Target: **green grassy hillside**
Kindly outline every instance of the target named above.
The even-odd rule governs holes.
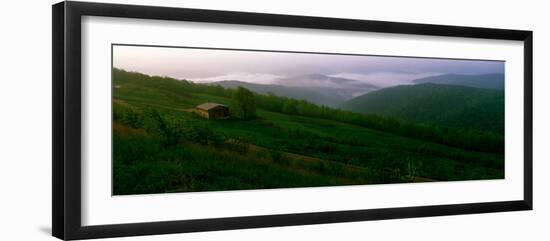
[[[500,149],[482,151],[468,148],[433,129],[401,123],[394,120],[336,110],[301,101],[273,96],[256,95],[256,119],[244,120],[233,117],[222,120],[209,120],[201,118],[192,112],[192,108],[203,102],[215,102],[231,106],[233,90],[129,72],[115,69],[113,73],[113,157],[114,195],[125,194],[275,188],[434,181],[439,180],[470,180],[503,178],[504,158]],[[500,143],[501,139],[469,132],[480,141]],[[404,132],[424,130],[423,134],[417,138]],[[463,132],[453,132],[459,137]],[[392,132],[388,131],[395,124]],[[426,141],[430,139],[441,141]]]
[[[434,84],[418,84],[392,87],[379,90],[362,95],[344,103],[342,108],[357,112],[366,113],[371,113],[398,118],[404,120],[416,123],[435,124],[440,126],[489,131],[494,131],[500,133],[504,131],[504,91],[448,85]]]

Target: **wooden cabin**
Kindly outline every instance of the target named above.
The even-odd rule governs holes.
[[[212,103],[208,102],[196,106],[196,113],[201,116],[208,119],[224,119],[229,117],[230,116],[230,112],[228,107],[224,105],[216,103]]]

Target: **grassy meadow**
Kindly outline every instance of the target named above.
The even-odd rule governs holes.
[[[113,68],[113,195],[279,188],[442,181],[495,179],[504,178],[504,150],[503,133],[481,130],[451,128],[407,122],[395,118],[359,113],[316,105],[302,100],[291,99],[270,94],[253,94],[254,114],[252,118],[241,118],[232,114],[230,118],[218,120],[202,118],[193,112],[193,108],[204,102],[214,102],[229,106],[231,111],[235,110],[234,98],[237,90],[162,77],[150,76]]]

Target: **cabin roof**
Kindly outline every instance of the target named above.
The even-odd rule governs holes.
[[[215,103],[208,102],[201,104],[196,107],[198,109],[208,110],[218,107],[228,107],[226,106],[221,104]]]

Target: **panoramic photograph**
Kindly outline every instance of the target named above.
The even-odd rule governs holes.
[[[504,179],[504,75],[505,65],[504,61],[343,54],[150,46],[114,44],[112,48],[112,155],[113,195],[145,194],[360,185]]]

